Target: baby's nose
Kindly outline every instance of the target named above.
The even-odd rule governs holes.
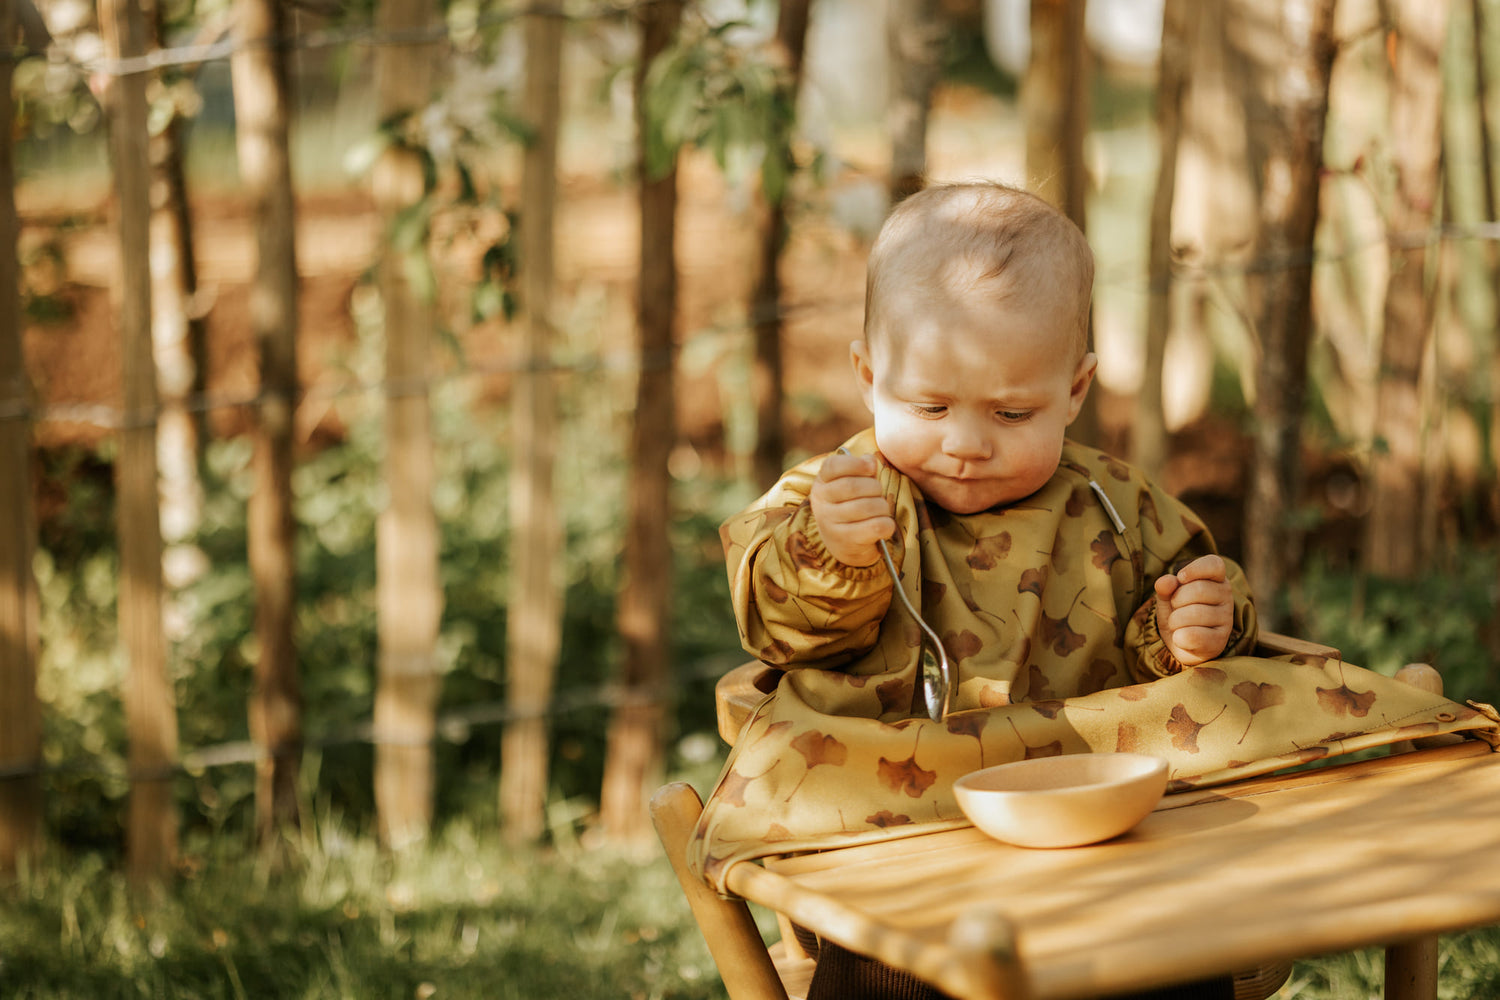
[[[952,423],[944,437],[944,451],[951,457],[967,460],[984,460],[990,458],[992,449],[989,436],[968,422],[960,420]]]

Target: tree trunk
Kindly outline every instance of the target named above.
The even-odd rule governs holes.
[[[389,500],[377,524],[377,593],[379,652],[374,718],[377,736],[374,780],[379,832],[382,843],[397,849],[425,839],[430,831],[434,799],[433,735],[440,682],[435,656],[443,601],[439,570],[439,535],[432,500],[434,470],[427,385],[429,351],[435,328],[434,305],[407,281],[407,260],[388,244],[377,274],[383,302],[387,384],[384,475]],[[419,112],[431,101],[439,51],[435,44],[378,47],[375,72],[381,120]],[[387,226],[424,196],[423,164],[414,152],[390,146],[374,168],[375,197]],[[434,0],[385,0],[377,8],[377,32],[395,37],[419,31],[441,19]]]
[[[563,557],[553,470],[558,421],[555,377],[552,368],[557,143],[560,107],[562,19],[548,14],[528,14],[524,19],[526,70],[522,115],[534,131],[524,157],[519,227],[522,354],[512,393],[513,470],[511,479],[512,571],[507,616],[508,706],[515,715],[503,733],[499,807],[507,838],[514,842],[534,840],[544,832],[548,773],[548,713],[560,651],[563,598],[559,569]]]
[[[36,536],[32,492],[32,449],[27,414],[28,390],[22,350],[17,248],[18,224],[15,201],[11,129],[0,134],[0,467],[13,472],[0,480],[0,716],[6,723],[0,730],[0,874],[13,873],[21,859],[35,854],[41,845],[41,796],[36,769],[42,764],[41,713],[36,691],[38,607],[32,562]],[[11,64],[0,67],[0,121],[12,122]],[[8,42],[17,36],[13,4],[0,8],[0,40]]]
[[[150,165],[150,268],[152,288],[152,331],[159,400],[157,443],[161,476],[161,522],[166,551],[164,571],[167,588],[181,587],[197,578],[206,568],[206,557],[191,541],[201,522],[203,499],[199,465],[206,424],[203,408],[195,404],[203,389],[204,326],[196,304],[197,274],[183,160],[181,119],[174,113],[165,126],[147,140]],[[145,13],[153,47],[163,46],[164,16],[162,0],[144,0]],[[170,609],[167,616],[175,633],[185,626]]]
[[[785,193],[766,207],[767,215],[761,237],[758,278],[752,297],[755,358],[752,379],[757,408],[757,439],[753,465],[754,479],[760,491],[771,487],[782,473],[786,450],[784,414],[784,370],[782,349],[781,288],[779,278],[779,261],[788,236]],[[810,0],[783,0],[779,8],[776,40],[789,71],[787,102],[795,109],[801,82]],[[778,148],[767,149],[767,156],[780,156],[787,162],[786,176],[792,176],[792,155],[789,130],[779,138]],[[674,34],[680,13],[670,26]]]
[[[643,87],[647,70],[676,37],[684,8],[680,0],[669,0],[643,9],[640,56],[636,73],[637,158],[640,193],[640,261],[637,310],[640,339],[640,368],[632,441],[623,581],[618,596],[618,626],[624,643],[623,702],[616,708],[609,728],[601,795],[601,824],[608,838],[629,842],[651,836],[645,806],[649,789],[659,784],[670,664],[672,563],[669,533],[672,511],[668,459],[676,438],[674,395],[674,336],[677,300],[675,229],[677,202],[676,169],[653,181],[646,170]]]
[[[1196,37],[1198,6],[1193,0],[1165,0],[1157,98],[1158,168],[1149,226],[1148,297],[1144,376],[1135,410],[1131,454],[1132,460],[1154,478],[1163,475],[1167,454],[1167,440],[1163,404],[1163,363],[1170,324],[1172,283],[1172,215],[1176,186],[1178,153],[1181,140],[1184,96],[1188,80],[1192,40]]]
[[[1088,51],[1085,32],[1086,0],[1032,0],[1030,11],[1030,55],[1022,86],[1022,103],[1026,133],[1026,170],[1033,191],[1063,211],[1082,231],[1087,232],[1086,209],[1088,177],[1082,148],[1090,116]],[[1097,405],[1088,399],[1070,430],[1070,436],[1087,443],[1098,439]]]
[[[1260,215],[1255,260],[1275,263],[1252,275],[1251,296],[1260,352],[1256,373],[1252,473],[1247,503],[1245,542],[1247,568],[1263,625],[1275,629],[1284,615],[1282,595],[1290,570],[1297,564],[1300,542],[1289,525],[1300,477],[1300,429],[1305,400],[1311,325],[1311,287],[1314,240],[1318,217],[1323,143],[1329,79],[1335,48],[1331,31],[1334,0],[1293,0],[1272,11],[1254,0],[1242,0],[1238,12],[1241,22],[1229,37],[1247,46],[1244,54],[1259,92],[1246,95],[1258,107],[1247,114],[1252,165],[1260,190]]]
[[[891,138],[891,162],[889,180],[889,195],[892,205],[924,187],[926,175],[926,138],[933,90],[940,76],[949,27],[943,15],[941,0],[892,0],[889,10],[887,38],[891,69],[890,93],[886,119]]]
[[[1421,376],[1433,319],[1432,298],[1428,290],[1428,233],[1436,218],[1441,153],[1442,77],[1440,65],[1448,13],[1446,0],[1401,0],[1393,5],[1396,18],[1391,120],[1396,179],[1394,202],[1388,215],[1390,242],[1390,271],[1385,300],[1376,406],[1375,445],[1370,460],[1370,506],[1364,521],[1362,560],[1364,571],[1384,577],[1412,578],[1422,566],[1421,523],[1425,411],[1422,406]]]
[[[241,180],[252,201],[257,237],[257,261],[251,288],[251,319],[260,361],[260,401],[257,407],[253,464],[254,491],[249,504],[248,533],[249,560],[256,594],[256,629],[260,647],[249,714],[251,736],[263,755],[257,764],[256,827],[261,844],[269,846],[280,825],[298,823],[296,779],[302,748],[302,700],[294,637],[295,587],[294,527],[291,486],[293,421],[296,396],[297,277],[294,230],[294,200],[288,145],[289,87],[285,64],[286,41],[285,8],[276,0],[234,0],[240,47],[230,59]]]
[[[124,696],[131,786],[127,825],[127,866],[133,880],[141,882],[164,876],[175,859],[177,835],[172,783],[177,753],[177,728],[163,632],[162,561],[156,446],[156,373],[153,361],[149,256],[149,165],[147,142],[145,76],[138,73],[114,77],[108,84],[106,99],[116,199],[119,247],[118,308],[122,363],[124,414],[115,469],[120,568],[119,614],[121,635],[129,663]],[[107,55],[114,60],[137,58],[145,54],[146,25],[139,4],[130,0],[106,0],[100,6],[100,27]]]

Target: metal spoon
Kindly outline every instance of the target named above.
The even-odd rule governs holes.
[[[893,581],[893,589],[900,602],[921,630],[921,683],[928,714],[933,721],[942,721],[949,712],[951,696],[951,669],[946,652],[939,637],[917,610],[902,587],[898,571],[885,539],[879,539],[876,544]],[[839,447],[839,454],[850,454],[847,448]]]

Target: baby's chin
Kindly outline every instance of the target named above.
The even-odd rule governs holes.
[[[935,477],[915,480],[927,502],[933,503],[952,514],[959,515],[975,514],[1011,503],[1014,499],[1001,485],[991,481],[961,481]]]

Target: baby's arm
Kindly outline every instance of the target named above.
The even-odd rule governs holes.
[[[1155,581],[1156,606],[1155,613],[1158,632],[1173,657],[1183,666],[1195,666],[1218,657],[1226,649],[1234,624],[1234,596],[1224,560],[1216,555],[1204,555],[1194,560],[1175,574],[1164,575]]]
[[[889,500],[885,496],[877,477],[878,463],[874,455],[832,454],[824,461],[812,486],[809,497],[814,518],[825,549],[831,558],[849,567],[864,567],[872,565],[880,558],[876,542],[891,536],[896,527]]]

